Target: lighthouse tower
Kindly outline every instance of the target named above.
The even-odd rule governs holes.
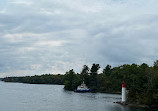
[[[122,87],[122,102],[126,102],[126,85],[124,81],[123,80]]]

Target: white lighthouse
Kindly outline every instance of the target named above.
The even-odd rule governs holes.
[[[124,81],[123,80],[122,87],[122,102],[126,102],[126,85]]]

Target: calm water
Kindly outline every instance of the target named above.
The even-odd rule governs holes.
[[[120,101],[121,97],[120,95],[113,94],[93,93],[76,93],[69,91],[67,91],[63,90],[64,85],[36,85],[32,84],[12,83],[8,83],[0,82],[0,111],[148,111],[150,110],[140,109],[134,109],[116,104],[112,103],[115,101]]]

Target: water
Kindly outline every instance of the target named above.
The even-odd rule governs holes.
[[[152,110],[138,109],[130,108],[126,106],[127,107],[117,104],[112,103],[121,100],[121,95],[112,94],[96,93],[75,93],[71,91],[66,91],[63,89],[64,85],[38,85],[32,84],[12,83],[8,83],[0,82],[0,111],[150,111]]]

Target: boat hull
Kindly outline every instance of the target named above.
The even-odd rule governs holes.
[[[85,92],[90,92],[90,89],[85,89],[87,90],[75,90],[75,92],[82,92],[80,93]]]

